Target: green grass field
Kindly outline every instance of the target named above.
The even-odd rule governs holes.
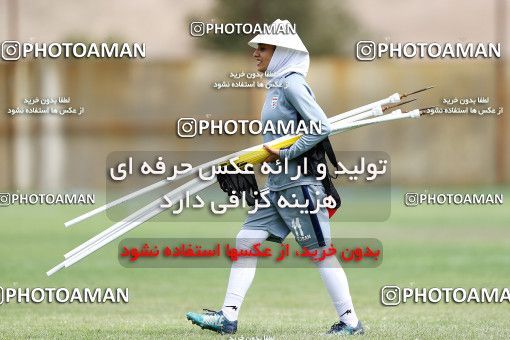
[[[0,287],[129,287],[129,304],[5,304],[0,306],[0,338],[59,338],[63,339],[86,338],[219,338],[217,334],[193,326],[185,317],[186,311],[198,311],[202,308],[217,309],[222,304],[229,272],[229,268],[211,269],[126,269],[117,262],[117,241],[74,266],[47,278],[45,272],[61,260],[64,253],[113,223],[102,215],[66,230],[62,227],[64,222],[90,209],[86,207],[12,207],[0,208]],[[384,222],[333,223],[332,228],[334,237],[375,237],[382,241],[384,248],[384,261],[380,267],[369,269],[346,269],[356,310],[366,329],[366,338],[446,339],[495,338],[510,339],[510,304],[415,304],[409,303],[395,307],[384,307],[380,302],[380,288],[385,285],[425,287],[510,287],[510,210],[507,202],[502,206],[424,206],[409,208],[403,206],[403,191],[393,191],[391,218]],[[336,320],[336,315],[317,271],[313,269],[278,269],[260,268],[240,314],[237,338],[272,336],[277,339],[319,338]],[[240,227],[240,222],[212,223],[202,222],[173,224],[169,222],[148,223],[127,235],[131,237],[234,237]],[[489,192],[504,192],[510,198],[510,189],[484,188]]]

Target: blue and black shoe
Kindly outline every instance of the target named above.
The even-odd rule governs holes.
[[[204,313],[187,312],[186,316],[188,320],[204,329],[208,329],[221,334],[234,334],[237,330],[237,321],[230,321],[224,316],[222,311],[215,311],[207,309],[204,309]]]
[[[341,320],[340,322],[333,324],[331,328],[327,333],[328,334],[343,335],[360,335],[364,334],[364,329],[361,322],[359,320],[355,327],[349,326],[343,322]]]

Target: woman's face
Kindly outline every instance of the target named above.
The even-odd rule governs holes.
[[[253,52],[253,56],[256,60],[257,61],[256,66],[258,71],[261,72],[265,72],[267,69],[275,49],[275,45],[262,44],[258,44],[258,48]]]

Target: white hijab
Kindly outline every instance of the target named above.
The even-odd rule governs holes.
[[[307,52],[298,51],[293,49],[277,46],[273,54],[267,69],[270,74],[267,78],[271,78],[269,83],[273,82],[277,79],[291,72],[295,72],[301,74],[306,77],[309,67],[310,62],[309,55]]]

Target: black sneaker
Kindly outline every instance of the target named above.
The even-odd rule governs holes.
[[[342,321],[339,322],[334,324],[333,324],[331,328],[327,333],[328,334],[349,335],[360,335],[364,334],[364,329],[360,320],[358,323],[355,327],[349,326]]]

